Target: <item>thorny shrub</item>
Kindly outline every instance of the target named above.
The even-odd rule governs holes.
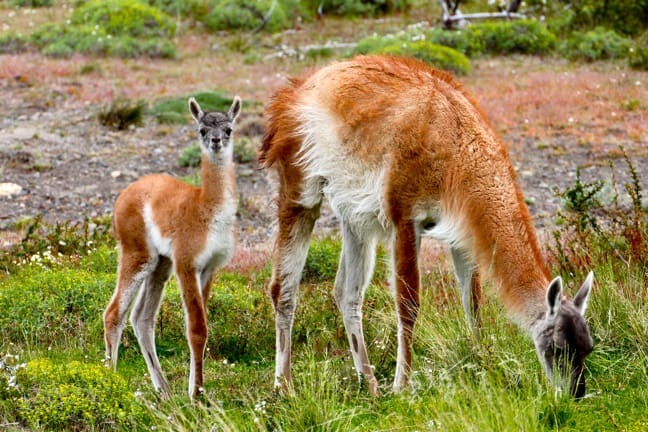
[[[630,204],[622,204],[616,182],[613,176],[612,192],[613,196],[610,204],[603,203],[601,197],[607,185],[601,180],[589,183],[582,183],[578,170],[575,185],[559,193],[564,201],[565,210],[559,212],[559,228],[553,232],[554,243],[549,252],[563,273],[573,275],[577,274],[579,269],[591,266],[599,255],[607,256],[627,265],[632,261],[648,271],[648,209],[643,207],[642,198],[643,191],[636,168],[622,146],[621,151],[630,175],[630,182],[625,184],[624,188],[630,199]],[[614,170],[611,164],[611,170],[614,175]]]

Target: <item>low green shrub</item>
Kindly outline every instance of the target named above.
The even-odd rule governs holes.
[[[555,47],[556,41],[556,37],[549,31],[545,25],[535,20],[515,20],[513,21],[488,22],[472,25],[467,29],[472,39],[482,40],[484,44],[484,51],[490,54],[510,54],[514,53],[535,55],[548,53]]]
[[[374,16],[399,11],[407,11],[412,6],[413,0],[305,0],[304,2],[308,10],[313,13],[317,12],[319,13],[346,16],[355,15]]]
[[[470,63],[467,57],[454,49],[426,41],[413,41],[415,42],[395,43],[385,47],[379,52],[386,54],[409,56],[416,58],[432,65],[440,69],[451,71],[457,74],[467,74],[470,68]]]
[[[561,44],[560,49],[564,56],[573,59],[582,59],[588,61],[592,61],[619,58],[625,58],[628,54],[632,44],[631,40],[621,36],[613,30],[609,30],[602,27],[597,27],[596,29],[585,32],[575,32],[571,34],[568,40]]]
[[[38,28],[27,39],[29,44],[37,48],[47,55],[62,57],[77,53],[123,57],[147,56],[157,58],[174,58],[177,53],[174,44],[168,39],[175,31],[175,25],[172,19],[161,11],[135,0],[111,0],[106,2],[94,0],[83,4],[73,11],[69,23],[48,23]],[[0,46],[16,46],[16,41],[3,44],[0,40]],[[18,48],[26,49],[26,45]]]
[[[527,0],[527,9],[535,16],[545,16],[550,27],[562,36],[575,30],[584,31],[600,26],[604,26],[624,35],[635,36],[645,30],[648,19],[648,0],[580,0],[576,1],[566,0],[551,1],[541,0]]]
[[[147,2],[152,6],[161,10],[170,16],[179,16],[193,19],[200,22],[209,11],[209,1],[201,0],[148,0]]]
[[[450,48],[466,56],[474,56],[482,54],[514,54],[512,53],[539,55],[551,52],[556,44],[556,36],[548,30],[544,24],[534,20],[518,20],[516,21],[493,22],[474,24],[462,30],[453,31],[436,28],[427,29],[420,26],[413,26],[405,31],[380,37],[376,35],[367,37],[358,42],[355,52],[362,54],[373,52],[382,52],[386,49],[391,52],[398,53],[398,45],[402,46],[404,51],[411,51],[405,55],[413,55],[432,63],[439,62],[439,67],[465,74],[469,65],[465,59],[445,50],[430,47],[434,44]],[[449,67],[443,66],[445,62]],[[430,56],[431,60],[425,58]]]
[[[76,53],[99,55],[107,55],[127,58],[131,57],[146,56],[157,58],[172,58],[176,56],[176,49],[172,42],[168,40],[154,37],[144,40],[127,35],[120,35],[114,36],[108,33],[104,29],[91,25],[80,25],[46,24],[38,29],[30,36],[29,41],[32,45],[41,50],[44,54],[57,57],[64,57]]]
[[[262,29],[273,32],[288,28],[292,25],[292,20],[298,15],[301,8],[299,2],[295,1],[257,0],[253,2],[246,0],[222,0],[215,3],[210,12],[204,17],[204,23],[210,31],[239,29],[252,30]]]
[[[440,28],[432,28],[423,32],[422,35],[427,40],[434,43],[452,48],[460,52],[469,57],[475,56],[484,53],[486,49],[485,42],[482,38],[474,37],[471,27],[459,30],[447,30]]]
[[[153,105],[147,112],[150,115],[157,119],[158,122],[163,123],[182,124],[191,121],[191,116],[188,107],[187,102],[190,97],[194,97],[205,111],[227,111],[230,107],[232,103],[232,98],[223,95],[223,92],[218,91],[214,92],[206,91],[162,100]]]
[[[175,23],[170,17],[160,10],[137,0],[90,0],[76,8],[71,16],[71,25],[76,26],[93,26],[115,36],[150,37],[168,37],[173,35],[175,31]]]
[[[117,428],[127,429],[138,423],[146,421],[146,413],[136,400],[133,391],[122,377],[102,365],[73,361],[61,365],[43,358],[29,361],[24,368],[18,370],[16,377],[16,387],[20,394],[17,404],[19,416],[25,425],[35,429],[62,430],[113,430]]]
[[[116,98],[109,106],[102,108],[98,114],[98,119],[101,124],[107,127],[117,130],[125,130],[132,126],[141,126],[143,123],[143,114],[145,110],[145,102],[141,101],[133,101],[123,98]]]
[[[425,40],[410,41],[395,37],[380,37],[372,36],[359,41],[356,51],[361,54],[375,53],[413,57],[426,62],[440,69],[451,71],[458,74],[466,74],[470,68],[470,63],[467,57],[458,51],[448,47],[432,43]]]
[[[648,70],[648,31],[645,31],[635,42],[633,46],[629,48],[628,62],[631,67],[635,69]]]

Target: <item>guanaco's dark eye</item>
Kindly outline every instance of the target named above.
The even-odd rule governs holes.
[[[227,127],[224,132],[226,136],[230,136],[232,132],[232,129],[229,127]]]
[[[208,131],[206,128],[201,128],[199,131],[200,135],[203,137],[205,137],[207,135]]]

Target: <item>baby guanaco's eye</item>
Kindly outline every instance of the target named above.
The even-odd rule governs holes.
[[[208,131],[206,128],[200,128],[199,132],[202,137],[205,137],[207,135]]]
[[[224,132],[226,136],[230,136],[232,132],[232,128],[228,127],[224,130]]]

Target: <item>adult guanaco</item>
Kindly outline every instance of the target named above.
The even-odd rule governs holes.
[[[398,346],[394,390],[403,389],[411,372],[413,330],[419,308],[419,277],[418,255],[421,235],[444,240],[449,244],[462,295],[462,302],[467,319],[475,326],[481,294],[479,273],[490,275],[500,299],[512,319],[530,334],[548,375],[570,376],[570,390],[577,398],[586,394],[582,363],[594,346],[584,316],[593,278],[591,273],[571,301],[563,295],[562,279],[551,279],[506,149],[471,96],[449,75],[415,60],[386,56],[362,56],[332,64],[292,81],[276,92],[267,108],[267,125],[259,156],[260,163],[278,173],[278,227],[269,292],[275,309],[276,343],[275,387],[291,387],[291,335],[298,287],[309,246],[310,236],[325,195],[341,223],[342,249],[334,285],[334,297],[341,312],[358,376],[364,375],[373,394],[377,393],[377,383],[368,358],[362,329],[362,302],[373,271],[376,243],[382,240],[391,246],[394,295],[398,317]]]
[[[231,258],[235,243],[234,229],[237,206],[237,191],[234,172],[232,131],[241,109],[241,100],[237,95],[227,113],[217,112],[204,112],[194,98],[189,99],[189,109],[197,125],[202,153],[200,187],[192,186],[168,175],[158,174],[144,176],[127,187],[116,199],[113,217],[113,227],[119,250],[118,279],[116,289],[103,315],[105,332],[106,355],[114,369],[117,365],[118,350],[126,315],[137,295],[131,314],[131,321],[154,386],[165,397],[170,394],[170,387],[161,369],[156,351],[154,328],[166,283],[173,270],[179,283],[185,312],[185,324],[191,359],[188,392],[192,398],[203,392],[203,360],[208,331],[206,313],[213,272]]]

